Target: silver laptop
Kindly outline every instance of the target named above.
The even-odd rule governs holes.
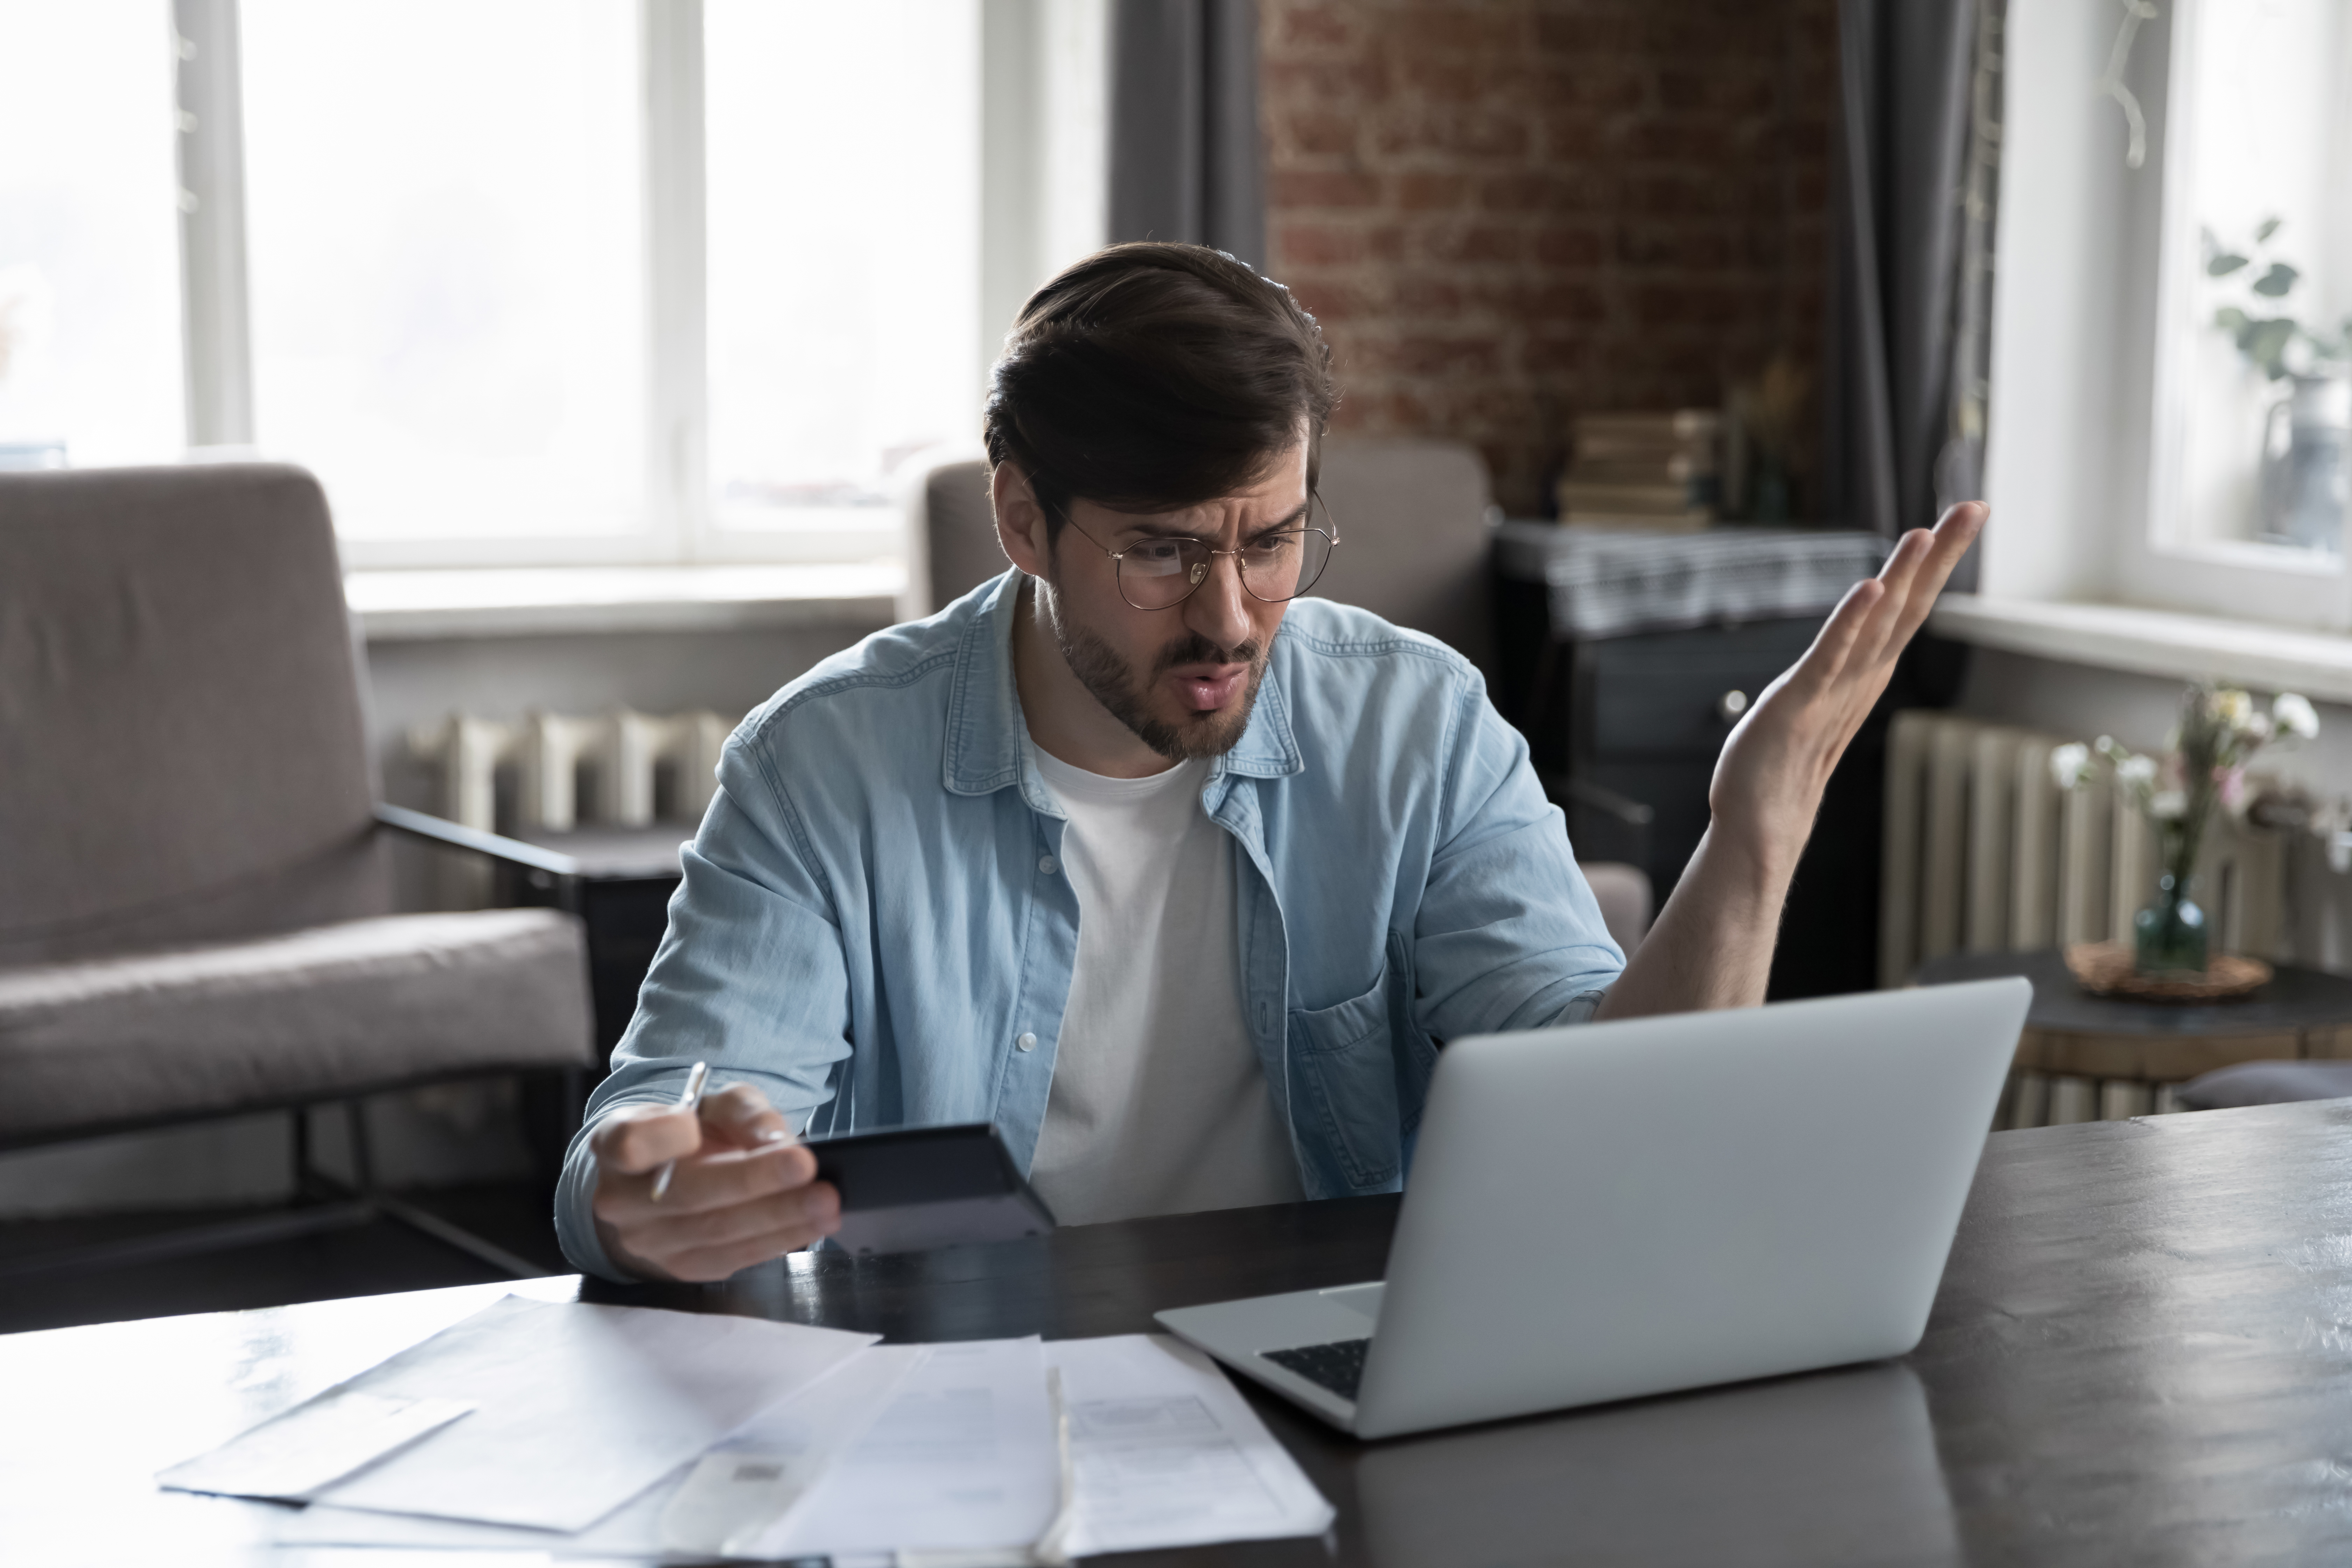
[[[1161,1324],[1229,1365],[1358,1436],[1376,1437],[1893,1356],[1918,1343],[2032,993],[2028,981],[2011,979],[1458,1039],[1438,1064],[1384,1280],[1158,1312]]]

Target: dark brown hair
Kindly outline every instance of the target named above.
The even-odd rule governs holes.
[[[1231,494],[1259,478],[1306,428],[1309,489],[1318,478],[1320,439],[1337,403],[1328,349],[1315,321],[1285,289],[1225,254],[1198,246],[1140,242],[1114,246],[1077,262],[1041,288],[1024,306],[992,374],[982,431],[991,465],[1012,459],[1025,472],[1047,520],[1049,540],[1058,535],[1073,497],[1128,511],[1173,510]]]

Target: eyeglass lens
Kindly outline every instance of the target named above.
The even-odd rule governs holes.
[[[1208,576],[1214,556],[1208,545],[1192,539],[1144,540],[1119,555],[1118,582],[1123,596],[1138,609],[1169,608],[1190,595]],[[1307,591],[1321,574],[1333,549],[1332,536],[1319,527],[1284,530],[1252,542],[1236,555],[1244,589],[1261,601],[1280,603]]]

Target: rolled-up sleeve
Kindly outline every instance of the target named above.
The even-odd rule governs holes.
[[[738,736],[722,752],[717,792],[693,842],[682,850],[683,881],[669,904],[667,928],[639,994],[637,1007],[567,1152],[555,1207],[559,1241],[573,1265],[608,1279],[626,1279],[598,1243],[591,1208],[595,1175],[588,1136],[603,1119],[629,1107],[675,1101],[696,1060],[710,1064],[710,1089],[739,1082],[754,1085],[799,1129],[830,1096],[835,1066],[849,1054],[850,1000],[841,932],[816,850],[781,782]]]
[[[1624,966],[1624,954],[1607,932],[1597,901],[1575,860],[1561,812],[1547,799],[1529,762],[1526,741],[1501,720],[1475,682],[1462,696],[1448,747],[1439,834],[1414,926],[1417,1022],[1437,1039],[1586,1020]]]

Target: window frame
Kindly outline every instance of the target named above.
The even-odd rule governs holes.
[[[2146,163],[2129,167],[2126,113],[2100,87],[2112,62],[2117,14],[2087,6],[2011,6],[2004,35],[2005,114],[1986,487],[1995,515],[1985,542],[1979,593],[1985,602],[2116,604],[2262,626],[2338,633],[2352,626],[2352,574],[2336,559],[2256,542],[2185,537],[2179,524],[2178,412],[2188,330],[2174,334],[2185,270],[2199,266],[2185,159],[2169,158],[2187,31],[2173,28],[2186,0],[2146,21],[2118,79],[2146,116]]]
[[[646,456],[641,527],[627,533],[340,539],[347,569],[867,562],[905,554],[901,505],[811,507],[776,528],[726,527],[710,488],[703,0],[637,0],[648,353],[641,399]],[[1101,163],[1082,159],[1074,176],[1069,144],[1099,122],[1108,32],[1099,0],[1000,0],[981,5],[979,167],[983,277],[974,279],[986,341],[992,311],[1000,324],[1042,274],[1038,262],[1060,262],[1102,243]],[[273,456],[256,445],[236,0],[172,0],[181,200],[183,342],[191,457],[197,459]],[[1041,105],[1009,116],[1003,105]]]
[[[2209,520],[2191,518],[2184,470],[2196,359],[2196,298],[2205,273],[2193,160],[2184,153],[2204,109],[2191,88],[2198,32],[2205,24],[2206,0],[2173,0],[2168,37],[2159,229],[2157,248],[2147,503],[2145,539],[2155,577],[2170,578],[2177,563],[2189,571],[2274,574],[2288,579],[2343,580],[2346,558],[2252,540],[2221,537]]]

